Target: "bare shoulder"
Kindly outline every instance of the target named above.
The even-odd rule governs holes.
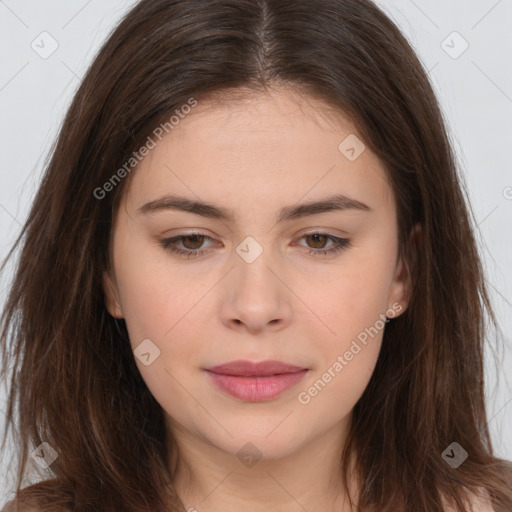
[[[492,505],[488,492],[483,489],[476,493],[468,494],[468,500],[469,498],[471,508],[466,512],[495,512]],[[455,512],[454,508],[446,504],[445,508],[445,512]]]
[[[473,512],[494,512],[490,498],[487,496],[478,496],[473,498],[472,497],[472,502]]]

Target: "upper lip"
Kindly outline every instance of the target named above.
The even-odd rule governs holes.
[[[258,362],[247,361],[241,360],[237,360],[213,367],[206,370],[208,371],[220,374],[238,376],[265,376],[298,372],[306,369],[304,368],[284,363],[280,361],[270,360]]]

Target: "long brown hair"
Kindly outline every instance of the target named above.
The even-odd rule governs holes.
[[[464,511],[466,491],[487,490],[497,512],[512,510],[512,489],[506,463],[493,456],[484,403],[483,353],[486,318],[495,324],[472,227],[472,217],[436,96],[414,51],[391,20],[369,0],[142,0],[127,14],[96,56],[69,108],[27,220],[8,258],[20,247],[19,259],[2,317],[3,376],[10,387],[4,445],[9,427],[20,430],[14,438],[18,453],[16,496],[43,511],[184,511],[175,490],[168,455],[176,456],[175,440],[165,431],[163,412],[139,375],[123,323],[119,328],[106,310],[101,280],[102,271],[109,268],[112,221],[128,179],[137,169],[126,165],[159,126],[188,103],[243,90],[258,92],[284,84],[320,99],[352,119],[359,135],[385,166],[396,196],[400,247],[415,280],[408,311],[387,324],[380,357],[368,387],[355,407],[343,462],[345,472],[351,454],[355,454],[359,481],[358,508],[367,512],[443,511],[443,499]],[[41,483],[20,489],[32,448],[46,441],[58,455]],[[454,441],[466,450],[469,457],[455,470],[441,457],[444,450]],[[407,241],[415,223],[422,227],[421,245],[413,251]]]

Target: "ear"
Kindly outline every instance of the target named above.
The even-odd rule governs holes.
[[[123,316],[121,305],[119,297],[119,292],[116,284],[109,271],[105,270],[102,275],[102,282],[106,305],[108,312],[115,318],[121,319]]]
[[[389,299],[388,309],[395,312],[394,316],[398,316],[406,310],[409,304],[412,293],[413,277],[416,270],[417,255],[422,245],[422,233],[421,226],[418,222],[413,227],[409,235],[406,246],[405,255],[399,255],[393,280],[391,287]]]

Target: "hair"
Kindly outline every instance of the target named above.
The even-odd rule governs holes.
[[[511,478],[508,463],[494,456],[485,411],[483,360],[486,320],[496,327],[472,226],[472,214],[435,93],[416,54],[394,23],[369,0],[142,0],[127,13],[97,54],[74,97],[47,162],[43,179],[21,232],[3,264],[20,248],[19,258],[1,319],[2,375],[10,388],[3,446],[16,421],[17,478],[14,502],[37,506],[37,511],[184,511],[172,482],[178,458],[176,442],[165,428],[163,411],[137,370],[124,322],[118,327],[106,309],[101,273],[111,268],[111,235],[113,220],[131,171],[126,164],[170,116],[184,105],[219,98],[232,102],[242,90],[251,95],[283,86],[319,100],[351,119],[359,136],[383,163],[395,195],[400,249],[414,282],[407,311],[387,324],[377,365],[367,387],[353,410],[353,418],[340,467],[346,478],[350,456],[355,456],[358,482],[357,507],[367,512],[440,512],[448,502],[459,512],[466,510],[468,493],[488,492],[496,512],[512,510]],[[22,479],[30,463],[30,449],[48,441],[58,455],[41,482],[22,488]],[[440,455],[455,440],[470,456],[455,470]],[[419,241],[410,237],[415,224],[422,227]]]

